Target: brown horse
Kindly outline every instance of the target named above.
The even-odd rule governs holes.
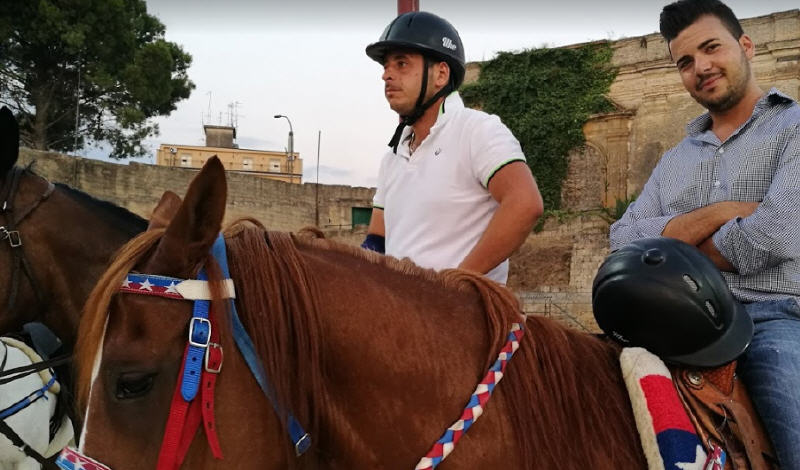
[[[233,342],[229,322],[219,321],[225,358],[216,389],[216,429],[225,459],[215,461],[201,430],[194,438],[184,462],[185,468],[280,469],[292,467],[338,469],[411,469],[457,417],[501,347],[512,324],[521,321],[517,301],[509,291],[479,276],[455,270],[436,273],[394,259],[320,239],[267,231],[246,220],[226,229],[226,243],[238,310],[270,378],[279,409],[290,409],[314,439],[311,451],[297,459],[279,418],[258,387]],[[221,226],[226,196],[224,171],[218,160],[212,158],[192,183],[180,208],[164,229],[151,230],[129,242],[92,292],[82,319],[78,348],[80,400],[86,415],[81,451],[113,469],[155,468],[182,359],[192,307],[187,301],[117,293],[129,270],[193,280],[202,264],[208,268],[211,292],[220,292],[220,272],[208,254]],[[528,318],[521,343],[483,416],[462,439],[441,469],[639,469],[646,468],[617,361],[618,351],[593,337],[573,332],[543,318]],[[214,301],[214,309],[226,320],[225,302]]]
[[[16,120],[8,109],[4,107],[0,111],[0,334],[18,330],[25,322],[38,321],[47,325],[62,339],[69,351],[74,346],[81,309],[89,293],[117,249],[136,234],[145,230],[147,224],[145,220],[110,203],[97,200],[86,194],[61,184],[54,185],[29,170],[17,167],[19,132]]]

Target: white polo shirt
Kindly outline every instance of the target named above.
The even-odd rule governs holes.
[[[408,257],[420,266],[439,270],[457,267],[476,244],[486,229],[498,205],[487,189],[490,178],[501,168],[512,161],[525,161],[520,145],[499,117],[465,107],[458,93],[452,93],[447,97],[429,134],[413,154],[409,154],[410,126],[405,128],[396,154],[389,150],[383,158],[379,172],[377,190],[373,200],[374,207],[383,209],[386,235],[386,254],[399,258]],[[505,284],[508,274],[508,259],[486,274],[489,278]]]

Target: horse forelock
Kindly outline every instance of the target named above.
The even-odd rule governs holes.
[[[88,298],[82,313],[75,353],[77,367],[76,394],[79,410],[85,410],[88,402],[93,370],[96,357],[101,354],[100,349],[102,345],[111,301],[125,277],[142,258],[163,237],[164,229],[145,231],[121,247],[111,264],[98,281]]]

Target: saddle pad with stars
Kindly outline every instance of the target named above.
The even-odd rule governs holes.
[[[681,402],[672,380],[670,372],[660,359],[643,348],[625,348],[620,355],[620,360],[623,376],[630,398],[642,445],[650,470],[720,470],[724,468],[725,455],[718,447],[708,456]]]

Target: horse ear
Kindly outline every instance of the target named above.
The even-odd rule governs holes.
[[[19,129],[18,124],[11,111],[8,107],[4,106],[0,110],[0,174],[5,174],[12,168],[18,159],[19,147]]]
[[[165,191],[157,205],[154,209],[150,218],[147,230],[166,228],[174,217],[181,205],[182,201],[180,197],[175,193],[171,191]]]
[[[207,257],[212,245],[220,232],[225,210],[227,191],[224,166],[215,155],[209,160],[190,184],[184,199],[169,223],[164,234],[153,255],[145,265],[149,272],[185,278],[195,274],[198,267]]]

